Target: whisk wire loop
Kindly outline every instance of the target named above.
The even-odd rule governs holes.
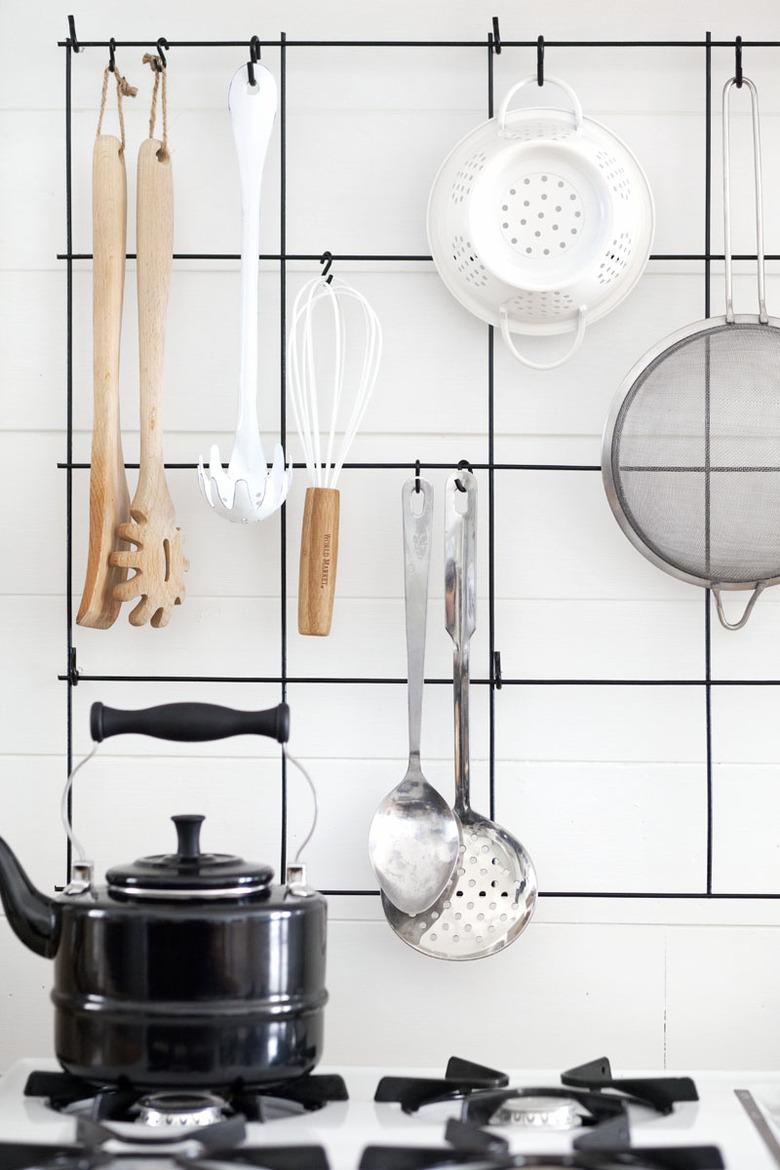
[[[319,274],[302,287],[295,300],[292,314],[289,347],[290,390],[293,413],[303,449],[304,458],[312,486],[334,489],[369,403],[375,384],[382,353],[382,330],[374,310],[362,294],[337,277],[331,281]],[[356,303],[363,334],[362,353],[348,411],[344,418],[344,404],[348,396],[347,377],[347,356],[353,331],[347,327],[346,305]],[[332,333],[332,371],[330,385],[323,381],[322,366],[318,382],[316,313],[321,304]],[[320,392],[328,393],[323,405],[325,413],[321,416]]]

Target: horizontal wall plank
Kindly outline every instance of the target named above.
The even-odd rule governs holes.
[[[452,1037],[441,1021],[458,1018],[459,1047],[473,1059],[494,1067],[511,1066],[521,1052],[523,1066],[568,1067],[583,1059],[583,1053],[609,1050],[616,1065],[657,1067],[663,1063],[663,942],[658,928],[630,928],[620,931],[588,926],[558,929],[534,925],[507,950],[485,962],[443,963],[431,961],[407,947],[383,924],[338,923],[331,926],[328,980],[331,997],[328,1009],[325,1058],[332,1064],[366,1063],[393,1066],[408,1065],[410,1052],[424,1053],[426,1066],[443,1066],[452,1052]],[[462,1013],[466,1004],[483,1005],[482,1010]]]
[[[694,928],[669,928],[667,936],[667,1062],[670,1068],[721,1068],[725,1065],[745,1069],[777,1069],[777,1055],[773,1032],[780,1005],[777,981],[774,976],[780,952],[780,934],[776,930],[732,927],[706,929]]]

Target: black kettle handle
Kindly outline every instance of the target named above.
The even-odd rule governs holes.
[[[212,704],[193,702],[168,704],[135,710],[127,710],[112,708],[98,702],[92,704],[90,715],[91,738],[98,743],[114,735],[134,733],[163,739],[186,742],[202,742],[245,734],[255,734],[274,739],[280,743],[286,743],[289,737],[290,712],[287,703],[282,703],[268,710],[246,711]]]

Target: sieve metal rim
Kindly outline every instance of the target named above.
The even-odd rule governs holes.
[[[649,367],[676,345],[697,335],[707,335],[723,327],[730,328],[735,325],[755,325],[763,329],[780,329],[780,317],[770,317],[763,323],[758,314],[737,314],[729,321],[725,315],[699,320],[668,335],[638,359],[624,378],[612,402],[602,435],[601,456],[602,483],[613,514],[623,533],[634,547],[652,564],[674,578],[704,588],[725,591],[740,591],[753,590],[762,584],[766,587],[780,584],[780,574],[771,578],[754,579],[743,582],[724,582],[692,574],[677,567],[658,554],[631,522],[622,506],[613,474],[612,451],[615,429],[624,404],[640,376],[646,373]]]

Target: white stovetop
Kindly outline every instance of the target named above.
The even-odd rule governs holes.
[[[321,1067],[316,1072],[338,1072],[346,1079],[350,1101],[330,1104],[320,1111],[248,1127],[248,1145],[321,1144],[328,1153],[332,1170],[356,1170],[361,1151],[367,1144],[394,1145],[444,1146],[443,1132],[445,1120],[458,1114],[457,1104],[430,1106],[415,1116],[404,1115],[397,1104],[375,1104],[372,1097],[381,1075],[443,1076],[443,1069],[333,1068]],[[735,1087],[750,1090],[766,1116],[775,1135],[780,1140],[780,1072],[692,1072],[701,1101],[677,1105],[673,1114],[662,1118],[637,1109],[630,1112],[633,1145],[718,1145],[729,1170],[776,1170],[776,1165],[734,1094]],[[55,1061],[27,1059],[16,1063],[0,1080],[0,1141],[24,1141],[48,1144],[67,1143],[75,1140],[75,1120],[46,1108],[40,1101],[22,1096],[28,1075],[35,1069],[57,1071]],[[504,1127],[499,1131],[509,1139],[514,1152],[558,1153],[570,1150],[572,1133],[519,1133],[517,1129]],[[510,1072],[510,1084],[521,1086],[560,1086],[560,1072],[517,1070]],[[673,1072],[613,1070],[615,1075],[678,1075]]]

